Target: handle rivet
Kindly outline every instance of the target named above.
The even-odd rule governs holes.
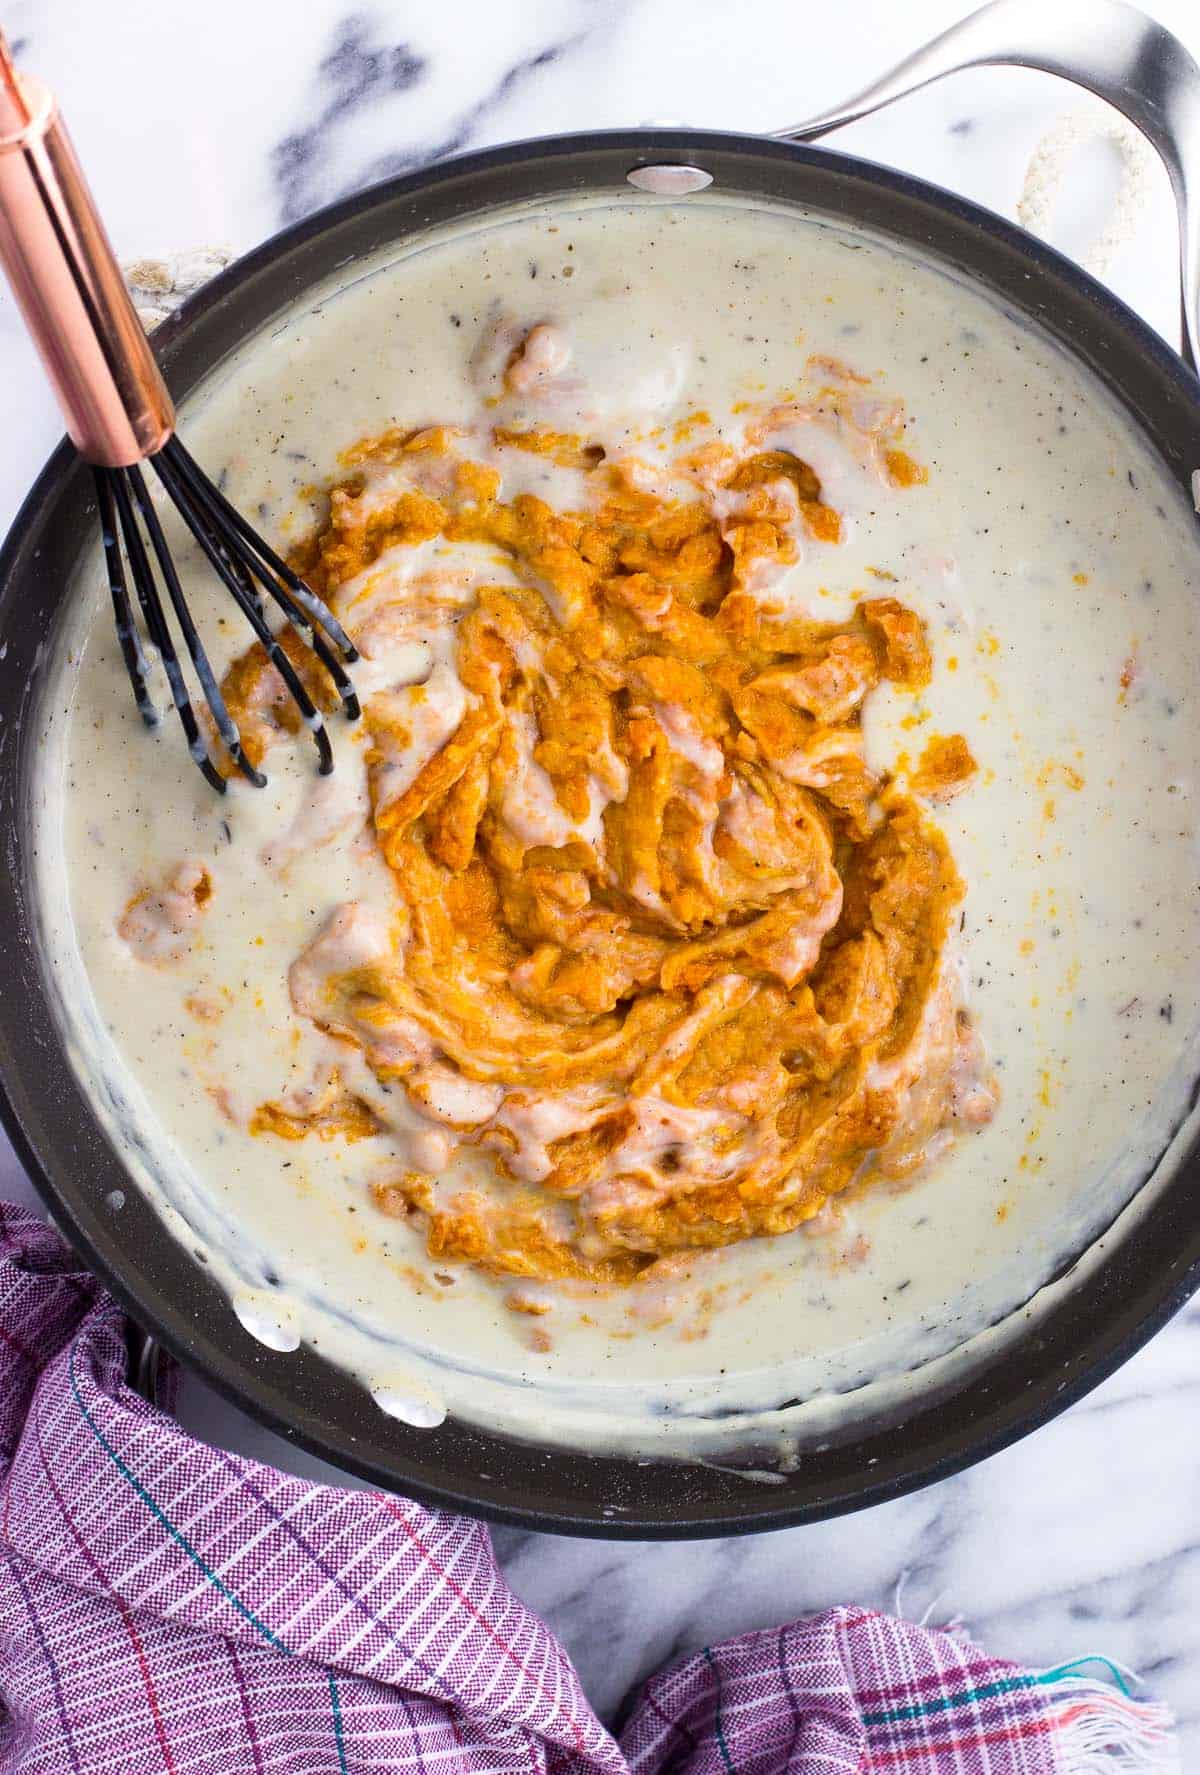
[[[713,183],[713,174],[693,165],[669,164],[637,166],[626,174],[627,182],[641,190],[660,196],[684,196],[700,191]]]

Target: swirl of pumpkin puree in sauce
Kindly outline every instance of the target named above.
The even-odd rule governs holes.
[[[503,1275],[620,1285],[667,1272],[687,1253],[796,1229],[847,1187],[910,1177],[991,1116],[996,1099],[953,954],[963,886],[943,836],[919,803],[963,788],[976,767],[960,735],[936,741],[909,778],[873,775],[863,758],[862,709],[881,681],[919,692],[931,674],[923,623],[877,580],[846,622],[831,623],[773,593],[790,564],[838,547],[843,521],[802,452],[806,435],[831,437],[889,500],[926,475],[908,451],[903,407],[871,396],[847,365],[815,358],[792,400],[749,404],[721,430],[704,413],[613,454],[582,432],[554,429],[555,400],[573,392],[570,335],[549,323],[495,327],[478,355],[484,422],[378,435],[348,450],[324,526],[296,557],[365,657],[364,730],[373,844],[396,884],[391,923],[362,901],[338,905],[290,970],[291,1000],[345,1055],[303,1092],[259,1105],[252,1127],[266,1139],[346,1138],[389,1133],[389,1102],[406,1106],[373,1194],[384,1213],[418,1218],[431,1254]],[[224,691],[254,763],[295,729],[295,709],[258,645],[230,666]],[[564,508],[528,492],[502,499],[503,468],[528,452],[563,468]],[[450,1159],[470,1147],[488,1157],[484,1182],[442,1179]],[[296,649],[315,697],[334,708],[332,684]],[[387,661],[416,644],[421,668],[398,683]]]

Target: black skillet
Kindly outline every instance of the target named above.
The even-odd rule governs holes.
[[[0,555],[0,809],[5,867],[0,882],[0,927],[10,934],[0,956],[0,1113],[18,1153],[56,1220],[141,1326],[243,1409],[341,1467],[424,1500],[544,1530],[623,1536],[694,1536],[774,1528],[869,1505],[955,1472],[1037,1427],[1110,1373],[1166,1321],[1200,1283],[1200,1153],[1194,1145],[1129,1236],[1114,1228],[1082,1274],[1034,1328],[938,1394],[923,1392],[901,1421],[859,1421],[843,1441],[804,1451],[797,1467],[770,1486],[728,1467],[628,1460],[515,1443],[453,1419],[435,1431],[412,1430],[380,1413],[357,1384],[310,1350],[273,1354],[245,1333],[198,1260],[171,1236],[128,1179],[73,1072],[50,1004],[30,891],[30,784],[39,729],[35,706],[68,590],[97,533],[90,478],[65,444],[38,478]],[[583,193],[672,180],[681,194],[707,175],[718,192],[781,199],[865,226],[964,276],[1048,332],[1104,381],[1131,414],[1170,475],[1186,485],[1200,460],[1200,382],[1143,322],[1071,263],[1008,223],[939,189],[874,165],[778,139],[661,129],[548,139],[485,151],[371,188],[290,229],[228,269],[161,326],[154,343],[173,393],[181,402],[231,351],[332,272],[426,227],[524,200],[561,201]],[[1112,98],[1150,137],[1173,172],[1183,214],[1187,165],[1200,191],[1200,72],[1172,38],[1115,0],[1053,6],[1002,0],[933,46],[856,102],[790,134],[815,136],[957,66],[999,60],[1049,68]],[[1184,304],[1195,343],[1200,252],[1195,223],[1184,217]],[[116,1188],[127,1197],[119,1217],[105,1203]]]

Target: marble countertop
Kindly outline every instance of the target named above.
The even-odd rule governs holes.
[[[792,0],[741,0],[735,15],[719,0],[526,0],[507,8],[474,0],[246,5],[239,0],[7,0],[4,23],[23,60],[56,88],[123,258],[213,244],[242,251],[311,209],[364,183],[448,153],[515,137],[665,119],[750,129],[779,127],[837,98],[959,15],[957,0],[853,0],[814,19]],[[514,1586],[562,1635],[600,1712],[611,1713],[638,1676],[707,1640],[846,1600],[944,1620],[958,1615],[994,1652],[1042,1666],[1096,1650],[1123,1661],[1177,1710],[1191,1754],[1200,1760],[1200,1301],[1102,1387],[1050,1426],[971,1471],[900,1501],[827,1524],[748,1539],[668,1545],[589,1542],[497,1529],[496,1544]],[[1041,75],[977,70],[842,134],[839,146],[916,172],[1012,215],[1030,153],[1064,114],[1096,118],[1096,103]],[[8,296],[0,294],[0,531],[61,430]],[[1132,234],[1109,268],[1113,286],[1171,339],[1176,322],[1173,221],[1165,179],[1154,170]],[[1064,186],[1055,243],[1082,255],[1103,227],[1118,185],[1114,154],[1100,142],[1077,155]],[[306,1473],[341,1477],[269,1435],[189,1378],[181,1415],[199,1435]],[[1200,53],[1200,15],[1193,0],[1151,0],[1152,8]],[[0,1191],[33,1200],[12,1153],[0,1151]]]

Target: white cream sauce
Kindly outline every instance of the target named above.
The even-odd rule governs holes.
[[[418,240],[388,262],[352,268],[239,352],[184,411],[187,440],[249,513],[285,542],[313,521],[302,489],[337,475],[337,450],[386,426],[476,422],[518,339],[543,321],[568,331],[570,356],[543,337],[522,386],[502,392],[497,421],[585,429],[614,456],[633,451],[647,485],[667,476],[670,426],[699,406],[735,425],[734,403],[772,399],[800,382],[809,354],[832,354],[872,380],[863,401],[904,400],[928,484],[897,493],[847,439],[785,416],[755,447],[796,449],[847,518],[840,547],[805,542],[779,593],[839,619],[862,597],[892,592],[927,621],[937,669],[920,699],[881,688],[866,712],[869,761],[916,760],[928,735],[962,732],[982,769],[970,789],[937,813],[968,886],[961,943],[972,1005],[1002,1087],[998,1117],[909,1189],[876,1188],[808,1232],[682,1262],[676,1283],[595,1298],[580,1290],[526,1289],[544,1315],[514,1314],[494,1281],[426,1259],[418,1229],[372,1208],[380,1141],[289,1143],[246,1131],[257,1104],[315,1090],[346,1053],[293,1008],[288,969],[341,903],[359,901],[364,923],[337,940],[380,945],[396,909],[388,873],[368,837],[362,745],[335,717],[336,776],[319,782],[305,744],[272,751],[265,792],[234,782],[223,803],[201,781],[170,721],[148,738],[131,704],[100,580],[85,586],[48,696],[37,857],[42,921],[72,1053],[138,1183],[226,1285],[240,1323],[275,1349],[308,1341],[361,1376],[380,1410],[429,1425],[448,1410],[533,1439],[707,1455],[769,1427],[783,1457],[885,1400],[899,1401],[1029,1320],[1028,1299],[1109,1223],[1151,1168],[1187,1107],[1200,995],[1196,820],[1200,560],[1193,516],[1113,402],[1050,344],[959,283],[872,240],[777,207],[727,204],[712,192],[680,204],[614,199]],[[358,668],[364,687],[396,695],[428,678],[413,757],[394,762],[396,794],[464,707],[437,628],[418,616]],[[494,1110],[430,1068],[426,1116],[383,1092],[364,1064],[346,1081],[436,1159],[453,1144],[439,1127]],[[189,596],[219,665],[245,647],[245,626],[179,542]],[[469,598],[471,565],[440,543],[404,552],[414,592]],[[509,450],[503,486],[569,504],[572,471]],[[147,919],[177,960],[147,966],[117,929],[132,894],[146,888]],[[532,832],[563,819],[525,759],[512,792]],[[213,894],[197,920],[168,898],[193,859],[209,869]],[[673,735],[702,785],[709,762],[700,734]],[[618,785],[596,778],[593,820]],[[530,1137],[555,1138],[539,1103]],[[665,439],[634,439],[651,415]]]

